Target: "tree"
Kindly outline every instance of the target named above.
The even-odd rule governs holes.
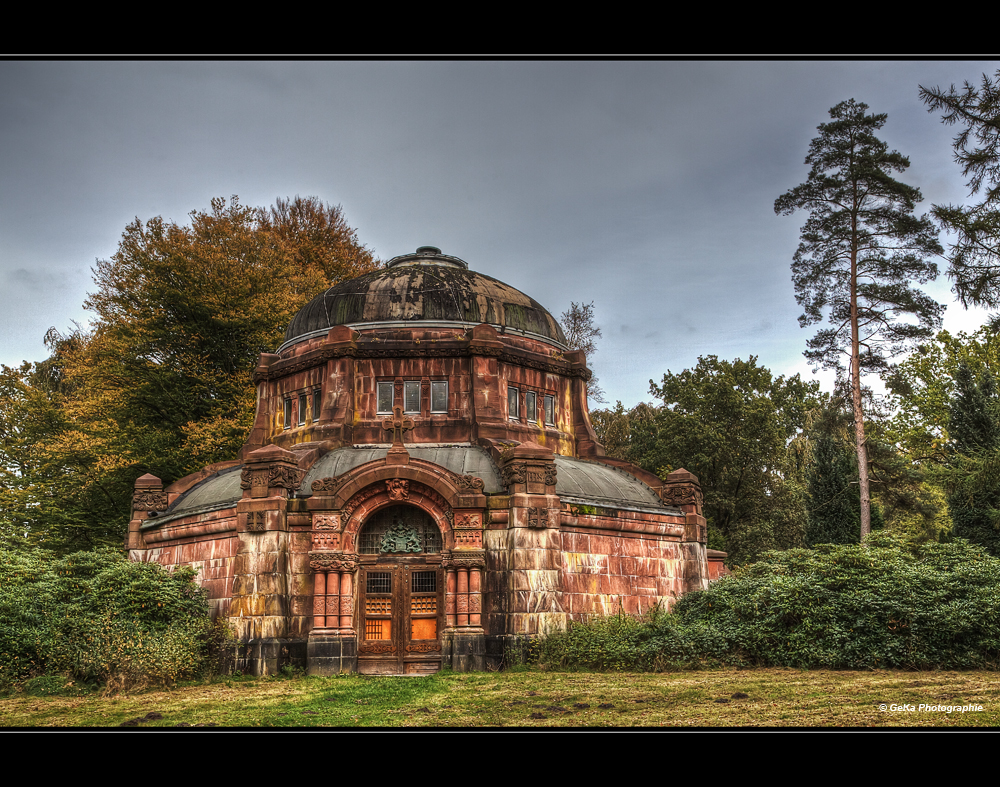
[[[802,546],[806,516],[804,488],[793,472],[787,448],[790,440],[803,428],[807,412],[822,403],[818,382],[803,382],[799,376],[774,378],[769,370],[757,364],[757,359],[726,361],[708,355],[699,359],[696,367],[677,374],[667,372],[659,386],[650,380],[650,393],[663,403],[650,415],[645,413],[631,422],[630,460],[662,477],[681,466],[698,476],[703,490],[705,515],[709,523],[710,543],[729,551],[731,563],[743,563],[769,549]]]
[[[31,532],[58,550],[81,543],[60,533],[102,534],[114,533],[119,544],[125,527],[133,482],[148,471],[169,483],[212,462],[233,459],[244,442],[253,418],[257,394],[251,378],[261,352],[277,349],[296,310],[331,283],[376,269],[379,263],[359,241],[340,210],[311,197],[279,200],[271,210],[245,207],[235,198],[212,200],[210,211],[192,211],[188,226],[158,217],[129,224],[112,259],[99,261],[94,270],[96,289],[85,304],[97,314],[88,331],[64,337],[53,334],[52,359],[17,373],[5,371],[0,407],[30,425],[45,415],[45,435],[36,440],[32,463],[9,473],[7,489],[19,492],[17,515],[0,511],[0,518],[16,519],[10,532]]]
[[[561,315],[560,322],[569,347],[576,350],[582,350],[590,362],[596,352],[595,339],[600,338],[602,334],[601,329],[594,325],[594,303],[582,304],[571,302],[570,308]],[[587,395],[589,399],[599,403],[607,403],[603,390],[599,385],[598,376],[592,376],[587,385]]]
[[[619,400],[614,408],[593,410],[590,414],[591,421],[599,440],[608,456],[637,464],[634,439],[636,434],[652,429],[657,415],[657,407],[646,403],[640,403],[627,411]]]
[[[949,275],[953,279],[955,291],[964,306],[974,305],[993,307],[1000,305],[1000,69],[994,82],[984,73],[980,88],[966,81],[960,91],[953,85],[946,91],[938,87],[929,88],[919,87],[920,95],[930,111],[943,111],[942,122],[948,125],[960,124],[965,127],[953,140],[954,156],[968,182],[971,197],[983,192],[983,200],[974,206],[934,205],[932,213],[945,228],[957,234],[957,241],[951,246]]]
[[[797,303],[805,309],[799,320],[802,327],[822,321],[826,311],[831,327],[817,331],[805,354],[812,364],[843,371],[843,355],[848,358],[861,503],[861,537],[868,535],[872,523],[861,377],[863,373],[888,370],[888,359],[899,354],[917,340],[930,337],[940,322],[943,308],[909,282],[925,283],[937,277],[937,266],[927,258],[942,251],[930,219],[913,215],[914,205],[922,199],[919,190],[893,179],[890,173],[905,171],[910,161],[874,135],[886,123],[887,115],[867,115],[868,106],[850,99],[830,109],[831,122],[819,125],[820,135],[812,140],[805,163],[811,166],[807,181],[777,198],[774,208],[779,215],[789,215],[802,208],[809,212],[791,268]]]
[[[859,518],[855,499],[857,488],[855,483],[852,496],[851,477],[858,477],[849,453],[844,452],[832,435],[822,434],[816,442],[812,465],[808,480],[809,504],[809,521],[806,531],[806,540],[810,546],[825,543],[842,544],[857,543],[859,538]]]
[[[949,427],[953,452],[946,477],[949,488],[948,504],[954,526],[953,534],[981,545],[995,556],[1000,556],[1000,398],[993,375],[987,370],[977,380],[968,366],[961,364],[956,375],[956,393],[951,403]]]

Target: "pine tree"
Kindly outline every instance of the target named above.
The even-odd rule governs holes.
[[[955,291],[964,306],[975,305],[994,307],[1000,305],[1000,69],[994,82],[985,73],[979,88],[967,81],[962,90],[920,87],[920,95],[930,111],[943,111],[942,122],[948,125],[959,124],[965,127],[954,139],[955,161],[961,166],[972,196],[983,193],[983,200],[974,206],[934,205],[932,213],[944,227],[957,234],[957,240],[951,247],[949,272],[955,284]]]
[[[810,546],[823,543],[846,544],[859,542],[859,513],[857,483],[852,484],[852,479],[858,477],[851,458],[831,435],[823,434],[817,439],[814,454],[814,463],[809,473],[808,486],[808,499],[809,519],[805,537]]]
[[[803,327],[828,319],[832,327],[820,329],[810,341],[805,355],[814,365],[843,371],[845,355],[852,397],[859,479],[861,537],[866,536],[871,529],[871,511],[861,378],[863,373],[887,371],[889,359],[907,349],[914,341],[931,337],[941,318],[943,307],[909,284],[913,281],[922,284],[937,278],[937,266],[927,258],[942,251],[930,219],[913,215],[914,205],[922,199],[919,190],[891,178],[891,173],[907,170],[910,161],[875,135],[886,124],[886,114],[867,115],[868,106],[850,99],[830,109],[831,122],[820,125],[804,162],[811,167],[807,180],[775,200],[775,213],[788,216],[801,208],[809,212],[791,268],[797,303],[805,309],[799,320]]]

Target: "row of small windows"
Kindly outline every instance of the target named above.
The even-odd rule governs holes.
[[[422,410],[422,383],[418,381],[405,381],[403,385],[403,409],[405,414],[420,414]],[[448,412],[448,381],[430,381],[430,413],[435,414]],[[378,382],[377,387],[377,413],[382,414],[391,414],[394,403],[394,382]]]
[[[544,424],[555,426],[554,413],[554,396],[550,395],[539,396],[533,391],[525,391],[524,396],[524,409],[527,421],[530,423],[539,421],[538,406],[540,397],[542,400]],[[519,388],[512,386],[508,386],[508,415],[511,420],[520,421],[520,407],[521,393]]]
[[[542,405],[542,418],[546,425],[555,426],[554,409],[554,395],[538,395],[535,391],[524,391],[524,412],[529,423],[539,421],[538,405]],[[309,400],[310,393],[302,392],[296,397],[284,398],[283,428],[288,429],[295,425],[304,426],[310,413]],[[420,414],[422,410],[422,383],[418,381],[405,381],[403,385],[403,409],[405,414]],[[448,410],[448,381],[430,381],[430,414],[446,414]],[[396,385],[392,382],[377,382],[377,414],[392,414]],[[521,390],[514,386],[508,386],[508,415],[511,420],[521,421]],[[312,399],[311,422],[318,422],[321,405],[321,390],[317,388],[311,392]]]
[[[284,398],[283,428],[288,429],[296,424],[300,426],[305,425],[307,421],[309,393],[304,392],[295,397]],[[311,422],[319,421],[321,402],[321,390],[317,388],[311,392],[312,399]]]

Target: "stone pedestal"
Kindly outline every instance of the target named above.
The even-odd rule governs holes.
[[[324,629],[314,630],[310,633],[307,646],[307,675],[327,676],[357,672],[357,640],[355,635],[344,636],[339,631]]]
[[[442,652],[444,665],[450,664],[452,669],[457,672],[463,672],[484,671],[486,662],[486,638],[482,629],[463,629],[444,632],[442,636]]]

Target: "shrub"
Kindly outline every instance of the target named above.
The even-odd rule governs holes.
[[[58,559],[46,552],[0,552],[0,682],[8,683],[40,675],[65,675],[81,681],[98,681],[118,690],[145,684],[166,684],[204,672],[211,660],[213,643],[219,644],[220,630],[211,623],[207,601],[190,568],[169,572],[155,564],[133,563],[114,550],[75,553]]]
[[[889,532],[876,532],[861,545],[829,545],[771,553],[711,585],[709,589],[681,597],[670,614],[654,613],[639,619],[622,616],[592,619],[543,638],[537,648],[537,664],[572,669],[623,670],[663,670],[715,665],[747,665],[845,669],[997,669],[1000,665],[1000,561],[969,542],[907,544]]]
[[[712,585],[708,590],[683,597],[674,610],[680,625],[709,625],[725,638],[730,659],[771,666],[822,667],[845,669],[947,669],[996,668],[1000,660],[1000,562],[981,548],[960,540],[947,544],[908,545],[890,533],[873,533],[863,545],[820,545],[816,549],[769,553],[761,560]]]

